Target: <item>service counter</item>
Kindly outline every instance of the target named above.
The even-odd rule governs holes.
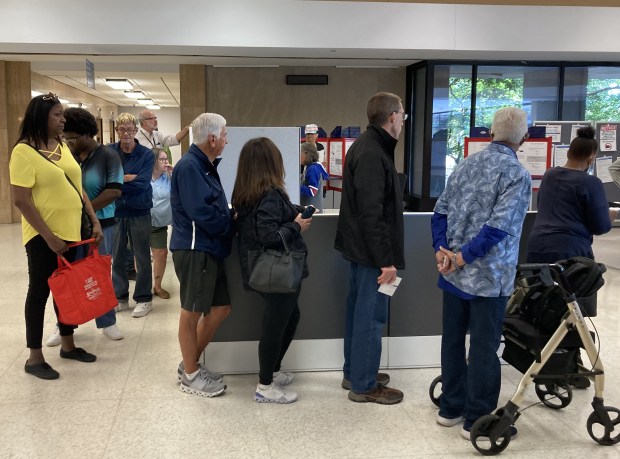
[[[314,216],[311,228],[303,235],[309,249],[308,260],[310,276],[303,281],[299,303],[301,316],[296,336],[283,362],[283,367],[288,370],[334,370],[342,368],[345,305],[348,288],[349,263],[333,247],[335,237],[338,215],[325,213]],[[431,213],[404,213],[406,270],[399,270],[399,276],[403,279],[395,294],[390,300],[389,317],[383,340],[382,367],[393,368],[438,366],[440,362],[441,308],[441,291],[436,287],[437,273],[430,229]],[[206,358],[210,366],[226,373],[249,373],[258,371],[257,345],[260,337],[263,306],[263,299],[257,294],[243,289],[235,242],[232,255],[225,261],[233,310],[218,331],[214,342],[207,347]],[[535,214],[528,214],[522,238],[527,235]]]

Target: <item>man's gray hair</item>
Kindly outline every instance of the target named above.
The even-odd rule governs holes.
[[[507,107],[497,111],[494,116],[491,131],[494,141],[503,141],[515,144],[519,144],[528,132],[527,121],[527,113],[518,107]]]
[[[203,113],[196,118],[191,124],[193,137],[193,142],[196,144],[204,144],[208,139],[209,135],[213,134],[217,138],[219,138],[222,130],[226,125],[226,120],[221,115],[213,113]]]

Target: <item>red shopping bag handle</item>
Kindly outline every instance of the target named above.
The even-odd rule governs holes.
[[[87,256],[96,255],[94,256],[99,256],[98,249],[96,243],[95,244],[96,238],[92,238],[67,244],[67,248],[71,248],[86,244],[90,244],[89,251]],[[58,267],[60,268],[64,266],[69,268],[72,266],[65,257],[61,255],[58,255]]]

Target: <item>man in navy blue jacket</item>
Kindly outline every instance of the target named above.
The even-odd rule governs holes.
[[[113,249],[112,277],[115,291],[118,302],[117,311],[128,308],[129,286],[126,265],[128,241],[131,241],[137,266],[136,281],[133,298],[137,303],[132,313],[132,317],[143,317],[152,310],[152,269],[150,255],[150,244],[151,222],[150,210],[152,206],[152,189],[150,184],[154,162],[154,157],[151,150],[140,145],[134,138],[136,130],[136,119],[132,114],[122,113],[116,119],[116,131],[120,142],[108,146],[117,152],[122,162],[124,173],[121,197],[116,202],[115,216],[117,221]]]
[[[210,370],[198,363],[199,358],[221,324],[230,313],[231,307],[223,261],[230,253],[234,225],[232,215],[217,170],[222,152],[227,143],[226,122],[221,115],[204,112],[191,123],[194,142],[174,168],[171,185],[171,203],[173,218],[173,228],[170,245],[176,274],[180,282],[181,310],[179,325],[179,342],[183,359],[178,368],[178,377],[181,382],[180,389],[185,392],[202,396],[211,397],[222,394],[226,389],[222,375]]]

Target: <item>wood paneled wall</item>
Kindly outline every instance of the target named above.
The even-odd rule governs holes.
[[[0,61],[0,223],[14,223],[20,221],[21,216],[18,210],[13,206],[9,173],[9,161],[12,148],[18,137],[20,125],[26,108],[31,98],[30,62],[18,62]]]

